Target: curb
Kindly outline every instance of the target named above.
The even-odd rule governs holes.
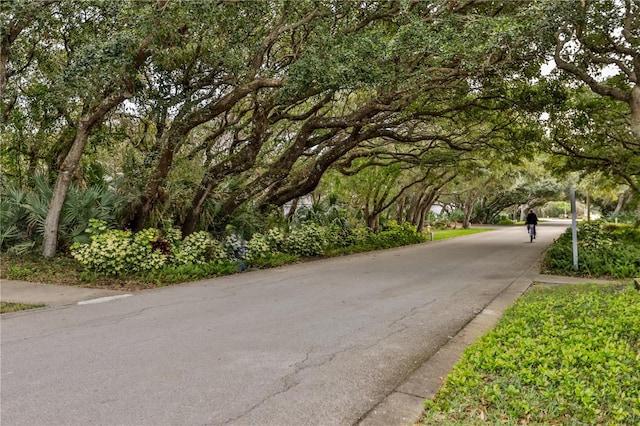
[[[505,309],[515,302],[530,286],[534,281],[537,274],[531,273],[531,269],[525,272],[496,297],[476,316],[421,366],[403,383],[387,396],[376,406],[362,417],[356,424],[360,426],[403,426],[416,424],[420,421],[424,412],[424,401],[434,397],[442,385],[444,379],[460,359],[462,352],[482,335],[489,331],[498,323]]]

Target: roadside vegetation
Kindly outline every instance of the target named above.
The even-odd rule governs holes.
[[[467,349],[434,399],[427,401],[423,425],[484,425],[489,424],[526,425],[559,425],[606,424],[625,425],[640,424],[640,345],[640,293],[630,284],[612,285],[571,285],[554,287],[534,286],[509,309],[496,327]]]
[[[480,233],[492,230],[492,228],[472,228],[468,229],[458,229],[438,230],[434,231],[434,241],[457,237],[463,235],[468,235],[473,234]]]
[[[570,228],[560,236],[545,252],[543,267],[543,271],[551,274],[577,276],[596,277],[629,278],[640,276],[640,229],[630,224],[622,224],[608,223],[604,221],[596,221],[588,223],[580,223],[578,227],[578,269],[574,269],[573,260],[572,235]]]
[[[16,303],[10,302],[0,301],[0,314],[15,312],[43,307],[46,306],[43,304],[36,304]]]
[[[12,254],[1,254],[0,277],[8,279],[105,288],[136,290],[231,274],[251,269],[267,268],[317,258],[385,249],[429,241],[430,236],[419,232],[409,224],[388,223],[380,232],[374,233],[365,229],[351,230],[308,223],[290,231],[274,228],[264,233],[255,233],[248,242],[237,236],[229,236],[221,241],[202,231],[194,233],[183,239],[179,238],[179,230],[162,230],[151,228],[138,233],[108,229],[102,220],[90,220],[91,225],[87,230],[89,237],[85,243],[72,244],[69,256],[62,255],[47,259],[36,253]],[[434,230],[434,239],[452,238],[490,230],[473,228],[473,229]]]
[[[454,368],[435,398],[425,402],[426,412],[422,425],[463,425],[505,424],[558,425],[599,424],[625,425],[640,424],[640,337],[640,292],[635,284],[622,281],[615,284],[599,285],[593,284],[550,287],[535,285],[508,310],[497,326],[465,351],[461,360]],[[640,229],[630,224],[619,224],[597,221],[578,224],[579,270],[573,269],[570,228],[545,251],[543,273],[597,277],[631,278],[640,276]]]

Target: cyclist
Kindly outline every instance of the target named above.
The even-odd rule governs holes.
[[[528,232],[530,231],[530,227],[533,227],[533,238],[537,237],[536,236],[536,226],[538,222],[538,218],[531,208],[528,212],[526,219],[527,230]]]

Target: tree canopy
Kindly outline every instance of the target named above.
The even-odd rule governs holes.
[[[56,253],[61,213],[71,186],[101,185],[122,196],[117,225],[137,230],[164,222],[181,228],[185,236],[198,228],[221,233],[234,216],[249,208],[264,214],[314,192],[328,172],[351,182],[350,196],[359,203],[369,226],[376,225],[380,212],[396,209],[398,218],[422,226],[426,211],[453,180],[488,187],[543,149],[565,159],[557,162],[567,169],[606,169],[638,191],[638,123],[638,1],[626,0],[621,11],[615,1],[573,2],[405,1],[338,2],[330,0],[202,1],[14,0],[0,3],[1,31],[0,73],[2,180],[33,188],[35,175],[45,175],[52,188],[46,216],[42,221],[43,253],[48,257]],[[540,80],[540,65],[553,56],[558,69],[589,87],[591,95],[564,78]],[[494,218],[499,207],[510,203],[485,198],[483,218]],[[619,74],[606,80],[588,76],[605,66],[617,66]],[[487,169],[492,178],[483,182],[480,177]],[[541,123],[540,113],[548,112],[550,119]],[[495,188],[496,193],[506,194],[508,187]]]

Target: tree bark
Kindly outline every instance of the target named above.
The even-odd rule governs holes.
[[[613,215],[618,215],[622,210],[624,206],[626,195],[626,194],[627,193],[623,192],[619,194],[618,199]]]
[[[379,213],[372,213],[366,215],[366,221],[367,227],[371,229],[376,233],[379,229]]]
[[[92,128],[101,121],[108,112],[127,98],[132,95],[126,91],[106,98],[89,114],[85,114],[81,119],[70,149],[60,167],[59,171],[45,221],[42,253],[44,257],[52,257],[56,255],[58,240],[58,231],[60,216],[67,194],[67,192],[82,155]]]
[[[139,200],[131,204],[127,209],[132,212],[130,222],[134,230],[140,230],[145,226],[158,195],[158,191],[165,181],[172,166],[174,153],[194,128],[215,118],[228,111],[248,95],[263,88],[278,87],[282,84],[282,79],[266,78],[257,78],[249,82],[238,86],[204,109],[194,109],[186,111],[194,105],[188,105],[182,113],[172,124],[166,135],[166,146],[163,157],[159,159],[154,172]],[[193,203],[202,205],[210,189],[198,191],[199,201],[194,198]],[[191,233],[200,213],[198,210],[188,221],[189,225],[185,228],[191,228]]]
[[[402,224],[404,221],[404,214],[405,208],[406,196],[403,195],[398,201],[396,208],[396,220],[398,224]]]
[[[258,154],[267,137],[268,119],[267,114],[264,108],[259,107],[254,109],[252,136],[250,141],[237,154],[232,154],[226,159],[210,168],[208,172],[203,179],[191,202],[191,208],[182,226],[182,235],[186,236],[194,232],[197,223],[200,218],[202,211],[202,207],[206,199],[213,189],[223,181],[228,175],[240,173],[250,169],[255,163]]]
[[[631,129],[636,139],[640,142],[640,85],[636,84],[631,91],[630,101],[629,102],[631,110]],[[638,69],[638,73],[640,73],[640,69]]]
[[[417,232],[419,233],[423,231],[426,217],[428,216],[429,212],[435,201],[438,197],[438,192],[441,187],[432,187],[426,194],[421,203],[419,211],[420,211],[419,216],[417,227]]]
[[[130,88],[134,87],[131,75],[118,82],[123,84],[121,89],[105,96],[95,108],[83,114],[79,121],[73,142],[60,167],[45,221],[42,252],[44,257],[52,257],[56,254],[58,242],[58,229],[62,210],[72,178],[78,166],[90,133],[95,126],[100,123],[111,110],[128,98],[132,97],[132,92]],[[133,59],[133,66],[136,70],[144,63],[149,54],[148,49],[152,39],[147,36],[141,43]]]
[[[164,183],[173,163],[174,156],[176,147],[176,143],[167,142],[162,151],[152,175],[139,199],[135,213],[131,219],[129,224],[132,230],[137,232],[144,228],[146,224],[159,193],[160,186]]]

